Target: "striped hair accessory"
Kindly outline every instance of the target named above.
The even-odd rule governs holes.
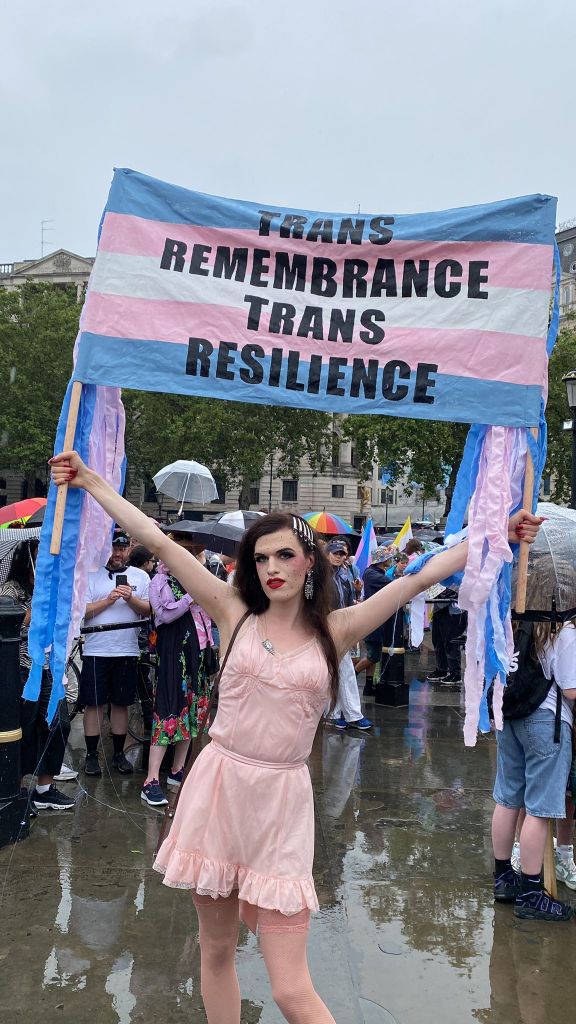
[[[313,531],[308,522],[299,516],[292,515],[292,520],[293,523],[292,528],[294,533],[305,546],[312,550],[316,548]]]

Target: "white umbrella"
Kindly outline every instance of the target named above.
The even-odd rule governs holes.
[[[179,460],[161,469],[153,478],[157,490],[166,495],[180,502],[180,513],[185,502],[191,502],[203,504],[209,503],[218,497],[218,492],[216,484],[209,469],[201,464],[191,460]]]
[[[246,530],[256,520],[266,514],[258,511],[244,510],[237,510],[230,512],[222,513],[218,518],[218,522],[238,527],[240,530]]]
[[[33,528],[11,529],[7,528],[0,530],[0,582],[2,582],[7,578],[10,567],[12,556],[17,546],[23,541],[34,537],[38,538],[40,534],[40,527],[31,527]]]

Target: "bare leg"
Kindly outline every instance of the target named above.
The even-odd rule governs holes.
[[[515,842],[519,842],[520,838],[521,830],[526,816],[526,812],[524,808],[519,811],[516,827]]]
[[[291,1024],[335,1024],[334,1018],[314,989],[309,973],[306,950],[308,930],[275,932],[263,931],[260,936],[260,944],[271,983],[273,998],[286,1020]]]
[[[496,804],[493,815],[492,826],[492,837],[494,857],[498,860],[508,860],[511,856],[515,833],[516,823],[520,809],[514,809],[506,808],[499,804]]]
[[[148,770],[144,785],[145,785],[153,780],[159,780],[159,773],[167,748],[165,745],[151,744],[149,754]]]
[[[111,732],[116,735],[121,735],[125,736],[128,730],[128,707],[111,704],[111,711],[110,720],[111,728]]]
[[[184,767],[186,757],[190,744],[191,740],[183,740],[176,743],[172,769],[172,773],[174,774]]]
[[[235,965],[235,959],[239,930],[238,893],[234,892],[230,897],[214,899],[209,896],[200,896],[194,893],[193,898],[199,921],[199,936],[201,955],[201,988],[208,1024],[240,1024],[241,1000]]]
[[[84,733],[86,737],[100,736],[102,731],[102,725],[105,705],[100,706],[87,706],[84,711],[83,721],[84,729]]]
[[[548,827],[548,819],[535,817],[527,813],[520,837],[520,851],[522,870],[524,874],[535,876],[542,871]]]

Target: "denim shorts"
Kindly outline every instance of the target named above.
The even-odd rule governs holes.
[[[545,818],[565,818],[565,799],[572,755],[571,728],[565,721],[561,723],[560,743],[554,743],[555,714],[551,709],[538,709],[525,719],[505,720],[503,730],[497,732],[497,770],[493,796],[496,803],[508,808],[515,809],[524,807],[529,815]]]

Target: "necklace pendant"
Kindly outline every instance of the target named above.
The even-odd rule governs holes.
[[[273,644],[269,639],[265,639],[262,641],[262,645],[267,652],[273,655],[275,653]]]

